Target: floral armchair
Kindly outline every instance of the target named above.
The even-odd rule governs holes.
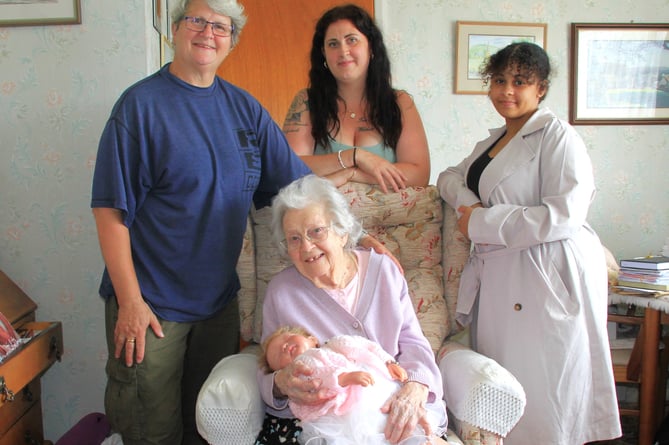
[[[474,445],[502,444],[503,438],[519,420],[525,407],[525,394],[516,379],[496,362],[469,349],[466,334],[454,321],[454,316],[460,275],[469,254],[469,243],[457,230],[455,212],[442,201],[436,187],[410,188],[397,193],[385,194],[375,187],[353,183],[341,187],[353,210],[367,231],[386,245],[397,257],[403,266],[414,306],[422,328],[432,347],[443,377],[444,397],[449,413],[449,441],[455,444]],[[255,379],[257,362],[255,357],[262,330],[262,303],[267,284],[274,274],[288,265],[273,244],[269,227],[272,211],[265,207],[250,216],[242,253],[237,267],[242,287],[239,293],[242,339],[251,344],[239,354],[223,359],[214,369],[201,389],[196,412],[199,431],[210,444],[252,444],[262,424],[264,408]]]

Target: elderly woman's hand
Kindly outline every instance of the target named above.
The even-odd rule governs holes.
[[[372,249],[377,253],[383,255],[387,255],[395,264],[400,270],[403,275],[404,271],[400,262],[386,246],[374,237],[368,234],[364,234],[364,236],[360,238],[359,243],[360,246],[370,249]]]
[[[432,433],[425,407],[428,395],[428,388],[424,385],[417,382],[407,382],[382,406],[381,411],[388,414],[387,422],[384,433],[387,440],[394,444],[399,442],[413,435],[417,425],[421,425],[425,432],[428,436]]]
[[[320,379],[315,378],[311,378],[313,371],[303,363],[299,362],[294,362],[274,374],[274,388],[280,392],[274,396],[280,396],[287,397],[297,403],[305,405],[319,405],[335,396],[336,395],[326,388],[320,388],[322,383]]]

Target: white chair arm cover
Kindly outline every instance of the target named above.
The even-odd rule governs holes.
[[[524,412],[526,400],[523,388],[514,376],[495,361],[470,349],[464,348],[457,348],[448,352],[439,360],[439,367],[442,375],[444,388],[444,398],[447,407],[457,419],[504,437],[516,424]]]
[[[224,358],[215,366],[199,392],[196,407],[196,422],[199,433],[210,445],[253,444],[262,426],[265,410],[265,406],[260,395],[256,379],[257,361],[257,356],[252,352],[252,348],[247,348],[244,352]]]

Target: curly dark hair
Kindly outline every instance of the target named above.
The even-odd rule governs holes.
[[[339,131],[340,123],[337,111],[339,97],[336,79],[325,65],[324,44],[326,31],[331,24],[340,20],[349,20],[368,39],[371,57],[366,80],[365,95],[369,108],[368,123],[382,135],[384,144],[395,149],[402,130],[401,112],[397,100],[397,94],[392,86],[390,62],[381,32],[370,15],[357,5],[350,4],[335,7],[325,12],[316,25],[310,56],[311,66],[309,73],[308,101],[312,126],[312,135],[316,143],[330,150],[329,135],[331,131],[335,133]]]
[[[510,44],[489,57],[480,68],[480,73],[484,83],[487,86],[492,76],[503,73],[507,68],[511,67],[515,68],[525,77],[529,79],[532,78],[544,86],[546,93],[540,98],[540,102],[545,99],[550,84],[551,66],[548,56],[544,49],[534,43],[524,42],[518,42]]]

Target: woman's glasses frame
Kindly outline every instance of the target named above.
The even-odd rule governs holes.
[[[331,228],[330,226],[320,226],[307,229],[304,235],[296,234],[289,234],[282,242],[282,244],[287,250],[292,251],[300,248],[304,239],[308,240],[310,243],[315,244],[327,240],[329,232]]]
[[[234,24],[229,25],[222,23],[208,21],[201,17],[184,16],[182,20],[184,21],[187,29],[197,32],[202,32],[206,29],[207,25],[211,25],[213,35],[221,37],[230,37],[234,31]]]

